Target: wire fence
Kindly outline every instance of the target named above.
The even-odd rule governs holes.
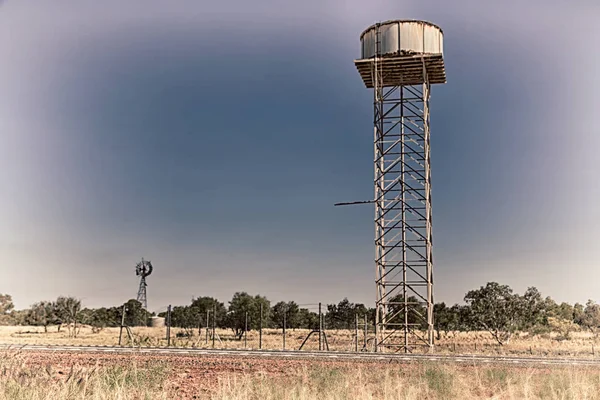
[[[321,303],[296,304],[298,308],[292,317],[285,309],[277,321],[271,318],[272,309],[263,309],[261,304],[258,314],[250,309],[244,310],[241,322],[239,310],[235,326],[226,327],[223,319],[229,318],[218,315],[215,303],[212,310],[208,309],[196,315],[197,323],[193,326],[172,324],[173,312],[171,305],[162,306],[154,310],[155,314],[163,317],[154,317],[149,327],[130,327],[124,324],[125,318],[121,321],[119,341],[119,345],[132,346],[180,347],[230,349],[297,350],[314,351],[371,351],[374,334],[374,329],[367,314],[355,313],[352,326],[341,329],[330,327],[340,323],[332,315],[327,313],[326,306]],[[306,319],[298,322],[299,309]],[[127,333],[126,341],[123,340],[123,331]],[[347,326],[349,321],[344,321]]]

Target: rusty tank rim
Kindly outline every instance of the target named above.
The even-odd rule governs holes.
[[[420,23],[435,27],[443,34],[443,30],[437,25],[431,22],[425,20],[409,19],[398,19],[396,20],[389,20],[371,25],[362,32],[360,36],[360,40],[362,40],[364,36],[368,31],[372,30],[378,26],[382,26],[397,23]]]

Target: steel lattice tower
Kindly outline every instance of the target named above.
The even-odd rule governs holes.
[[[363,58],[354,62],[367,88],[374,88],[374,173],[376,296],[376,314],[375,351],[396,351],[413,352],[421,345],[427,350],[433,349],[433,275],[429,101],[431,84],[446,82],[442,50],[443,42],[442,31],[435,25],[421,21],[390,21],[369,27],[361,37],[363,48]]]
[[[153,267],[150,261],[142,259],[142,261],[136,265],[136,275],[140,277],[140,282],[137,297],[137,301],[141,303],[144,309],[147,309],[147,294],[146,287],[147,289],[146,277],[152,273]]]

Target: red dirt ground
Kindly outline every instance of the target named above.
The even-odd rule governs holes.
[[[342,368],[356,368],[357,363],[364,364],[369,364],[369,369],[376,368],[393,368],[399,366],[388,362],[352,360],[353,362],[330,360],[290,359],[238,356],[181,355],[151,354],[130,355],[126,354],[98,354],[63,352],[38,352],[29,351],[18,353],[18,357],[25,366],[36,368],[46,368],[51,365],[53,373],[60,377],[67,377],[71,368],[89,370],[109,366],[131,366],[133,362],[139,368],[158,363],[165,363],[170,371],[167,381],[168,387],[174,390],[178,399],[197,399],[214,391],[220,378],[237,374],[242,375],[262,376],[266,375],[283,379],[287,377],[298,376],[305,367],[324,366]],[[402,364],[402,369],[407,370],[413,368],[414,364]],[[537,372],[543,372],[546,368],[540,368]],[[466,365],[459,368],[472,368]]]
[[[171,369],[167,384],[177,392],[177,398],[184,399],[196,399],[200,395],[212,392],[217,384],[220,377],[234,375],[232,374],[262,376],[267,375],[282,378],[298,375],[304,367],[325,366],[345,367],[349,368],[357,363],[340,361],[318,361],[306,359],[269,359],[243,356],[224,356],[150,355],[98,354],[63,352],[26,352],[19,353],[19,358],[25,366],[47,368],[49,365],[58,376],[67,376],[72,368],[87,370],[109,366],[131,366],[133,361],[140,368],[150,364],[163,362]],[[388,368],[390,364],[377,364]]]

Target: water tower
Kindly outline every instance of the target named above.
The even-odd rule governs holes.
[[[410,20],[395,20],[374,24],[361,34],[362,56],[354,62],[366,87],[374,91],[374,174],[376,294],[376,351],[418,351],[419,347],[429,350],[433,349],[433,273],[431,207],[430,132],[429,100],[431,84],[445,84],[446,78],[443,51],[443,32],[439,27],[429,22]]]

